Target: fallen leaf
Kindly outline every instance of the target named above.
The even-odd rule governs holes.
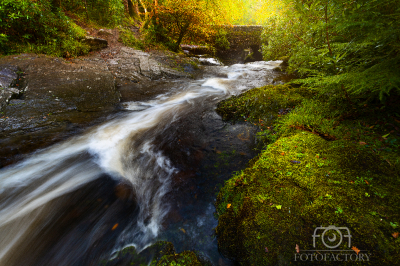
[[[319,158],[319,155],[316,155],[316,158]]]
[[[358,254],[360,251],[357,247],[353,246],[351,249],[355,251],[357,255],[358,255]]]
[[[301,252],[300,251],[299,245],[297,243],[295,248],[297,253]]]
[[[118,227],[119,224],[117,222],[112,228],[111,230],[113,231],[114,230]]]
[[[265,247],[265,252],[269,252],[267,247]]]
[[[399,236],[399,232],[395,232],[393,234],[392,232],[392,236],[395,238],[398,238]]]
[[[227,208],[230,208],[231,206],[231,204],[227,204]]]
[[[180,231],[181,231],[186,234],[186,233],[185,229],[181,228],[180,227]]]
[[[281,155],[285,155],[284,151],[283,153],[282,151]]]
[[[369,185],[369,182],[366,180],[364,180],[367,185]]]
[[[358,143],[361,145],[366,145],[368,143],[361,141]]]

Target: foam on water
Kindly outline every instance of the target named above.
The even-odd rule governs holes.
[[[81,136],[75,137],[33,155],[28,159],[15,165],[0,170],[0,265],[18,265],[16,257],[24,255],[18,253],[18,247],[25,241],[31,241],[36,229],[46,227],[47,223],[54,221],[58,217],[52,217],[48,212],[53,208],[52,201],[76,190],[96,179],[105,173],[128,182],[133,187],[140,210],[137,219],[127,226],[120,237],[119,246],[133,245],[140,250],[150,243],[158,234],[161,229],[161,223],[168,210],[168,204],[162,200],[170,188],[171,176],[178,171],[153,142],[162,133],[178,118],[184,116],[187,111],[193,109],[205,99],[222,99],[230,94],[235,95],[253,87],[268,84],[267,80],[255,82],[280,62],[259,62],[248,64],[241,64],[220,68],[221,73],[226,73],[228,78],[211,78],[201,81],[194,81],[184,88],[172,95],[166,94],[146,102],[129,102],[122,105],[130,112],[104,124],[96,127]]]

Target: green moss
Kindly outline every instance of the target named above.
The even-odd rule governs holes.
[[[278,86],[268,85],[263,87],[252,89],[238,96],[234,96],[219,103],[217,111],[225,120],[242,121],[246,121],[258,123],[262,126],[265,124],[269,124],[280,115],[278,113],[280,109],[288,108],[292,108],[303,101],[304,97],[312,95],[312,91],[302,88],[295,88],[288,85],[276,85]]]
[[[227,181],[218,196],[216,205],[220,223],[216,229],[220,250],[228,257],[237,259],[244,265],[266,265],[287,264],[294,261],[295,246],[299,244],[300,250],[312,250],[312,236],[316,227],[333,225],[350,228],[352,236],[352,244],[361,250],[368,250],[374,260],[371,265],[377,262],[386,265],[394,265],[400,255],[400,241],[391,235],[395,231],[391,223],[400,223],[400,182],[398,173],[385,161],[378,156],[360,149],[357,145],[345,140],[335,141],[327,141],[316,135],[308,132],[297,133],[283,138],[272,144],[242,172],[237,174]],[[337,249],[349,249],[342,245]]]
[[[195,253],[191,251],[184,251],[184,252],[177,254],[166,255],[161,258],[157,264],[157,266],[184,266],[182,265],[189,266],[201,266],[203,265],[198,259]]]

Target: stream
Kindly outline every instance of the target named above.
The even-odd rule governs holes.
[[[122,103],[121,111],[110,120],[88,130],[84,134],[70,138],[49,148],[34,153],[28,159],[0,170],[0,266],[25,265],[94,265],[123,247],[134,246],[139,252],[159,239],[172,242],[179,253],[185,250],[196,250],[203,254],[216,265],[234,265],[219,255],[213,229],[216,225],[214,202],[220,188],[233,172],[243,169],[249,160],[256,155],[255,126],[245,123],[231,124],[223,121],[215,111],[217,103],[230,96],[239,94],[249,89],[272,83],[277,74],[273,70],[280,62],[259,62],[226,66],[207,66],[202,79],[188,82],[175,81],[167,93],[161,94],[148,101]]]

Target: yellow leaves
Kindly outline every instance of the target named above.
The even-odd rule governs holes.
[[[231,206],[231,204],[227,204],[227,205],[228,210]]]
[[[353,246],[351,249],[355,251],[357,255],[358,255],[358,254],[360,251],[357,247]]]
[[[111,230],[113,231],[117,228],[119,224],[117,222],[112,228]]]
[[[181,231],[186,234],[186,233],[185,229],[181,228],[180,227],[180,231]]]

